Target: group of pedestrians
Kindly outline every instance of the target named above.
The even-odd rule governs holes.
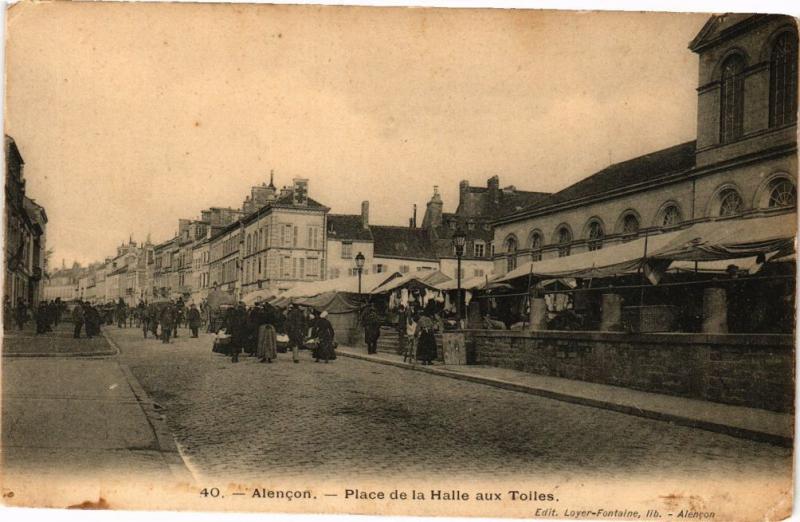
[[[404,359],[410,362],[418,361],[425,365],[432,365],[438,356],[435,336],[437,312],[433,305],[420,310],[408,309],[402,305],[398,308],[398,321],[397,326],[399,337],[398,353],[404,355]],[[368,354],[375,354],[380,336],[381,319],[374,306],[369,303],[362,312],[361,317]]]
[[[90,339],[100,334],[101,326],[103,322],[103,317],[99,309],[87,301],[78,300],[72,311],[73,329],[73,338],[80,339],[82,329],[85,329],[86,338]]]
[[[3,315],[4,329],[9,330],[16,326],[18,330],[23,330],[28,321],[32,319],[35,324],[35,330],[36,334],[42,334],[53,331],[53,327],[58,325],[65,310],[65,305],[59,297],[53,300],[41,300],[35,308],[30,307],[26,301],[22,298],[18,298],[16,304],[13,304],[9,296],[5,296],[4,301]]]
[[[248,308],[242,301],[225,311],[217,331],[224,330],[226,334],[226,343],[223,347],[215,347],[215,351],[230,355],[232,362],[239,362],[239,357],[243,352],[265,363],[270,363],[277,359],[277,335],[286,335],[288,339],[287,349],[291,349],[293,362],[299,363],[299,351],[301,347],[312,346],[312,355],[316,362],[322,361],[327,362],[336,358],[335,349],[334,330],[324,311],[304,310],[295,305],[290,305],[284,312],[266,302],[260,303]]]
[[[202,321],[200,312],[193,302],[187,307],[181,298],[177,300],[171,300],[163,302],[146,304],[140,301],[134,312],[143,331],[144,338],[148,338],[148,332],[155,339],[161,340],[162,344],[169,344],[171,339],[179,337],[179,326],[188,326],[192,333],[191,338],[197,338]]]

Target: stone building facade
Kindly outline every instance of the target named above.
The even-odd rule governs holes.
[[[26,182],[24,176],[24,160],[13,137],[5,136],[6,175],[5,180],[4,244],[5,257],[4,266],[4,293],[15,305],[20,299],[30,306],[35,306],[41,297],[42,280],[46,270],[45,261],[47,216],[44,208],[37,204],[26,195]]]
[[[504,274],[520,263],[568,255],[600,248],[646,234],[655,234],[701,221],[735,219],[748,216],[796,211],[797,177],[797,27],[791,18],[774,15],[731,14],[712,17],[689,46],[699,57],[697,140],[677,145],[613,165],[538,202],[494,221],[495,273]]]
[[[289,288],[299,282],[321,280],[325,278],[326,264],[326,218],[329,208],[308,197],[308,179],[294,178],[292,187],[285,188],[264,206],[241,221],[240,251],[241,257],[241,295],[262,289],[268,289],[276,293]]]

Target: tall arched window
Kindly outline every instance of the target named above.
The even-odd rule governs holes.
[[[604,236],[604,232],[601,223],[597,221],[593,221],[589,224],[588,233],[588,247],[590,251],[593,251],[601,249]]]
[[[542,258],[542,254],[541,250],[542,246],[542,237],[540,233],[535,231],[531,235],[530,247],[531,249],[531,260],[535,262],[536,261],[540,261]]]
[[[778,126],[796,122],[798,89],[797,80],[798,44],[797,37],[793,32],[784,32],[776,40],[773,46],[770,57],[770,126]]]
[[[517,264],[516,254],[517,252],[517,243],[516,239],[512,236],[506,240],[507,264],[507,273],[515,269]]]
[[[722,68],[721,87],[720,139],[722,143],[731,142],[741,137],[743,128],[744,61],[740,55],[732,55],[725,61]]]
[[[570,255],[571,251],[570,244],[572,240],[572,234],[570,230],[566,226],[562,226],[558,231],[558,243],[559,247],[558,251],[559,257],[565,257]]]
[[[740,214],[743,209],[743,201],[738,192],[732,188],[723,189],[719,194],[719,210],[718,215],[722,217],[729,216],[734,216]]]

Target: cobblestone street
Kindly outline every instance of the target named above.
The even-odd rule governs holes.
[[[792,450],[656,421],[343,357],[329,364],[316,364],[303,352],[300,364],[292,364],[290,355],[280,354],[276,364],[260,364],[247,356],[238,364],[211,352],[211,336],[191,340],[186,329],[168,346],[152,339],[144,340],[139,329],[107,329],[120,348],[122,363],[127,364],[154,401],[158,402],[190,466],[199,476],[245,480],[277,473],[283,477],[307,474],[330,478],[347,471],[357,472],[360,477],[385,477],[390,474],[485,478],[548,476],[614,479],[647,474],[790,474]]]

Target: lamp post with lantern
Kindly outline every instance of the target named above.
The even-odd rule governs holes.
[[[355,257],[355,261],[358,278],[358,285],[359,303],[362,299],[362,291],[361,280],[365,259],[364,255],[359,251]]]
[[[464,253],[466,241],[466,235],[462,228],[459,227],[453,234],[452,239],[457,259],[457,311],[459,328],[461,325],[463,316],[462,312],[461,269],[461,259]]]

